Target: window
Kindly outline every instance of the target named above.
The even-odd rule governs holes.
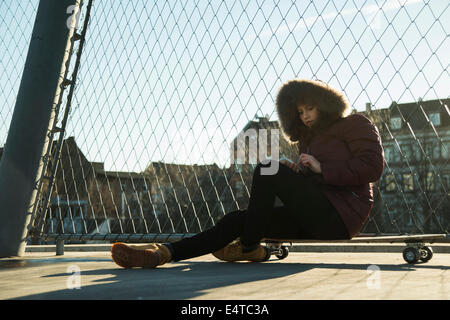
[[[388,146],[384,148],[385,156],[386,161],[389,162],[393,161],[393,148],[392,146]]]
[[[427,156],[432,159],[439,159],[440,157],[440,147],[439,142],[434,141],[430,140],[427,140],[422,142],[423,147]]]
[[[397,146],[395,146],[393,152],[393,161],[395,162],[399,162],[401,161],[401,157],[400,152]]]
[[[393,174],[389,174],[385,176],[386,191],[390,192],[395,191],[396,188],[394,176]]]
[[[412,159],[412,152],[411,145],[402,144],[400,148],[403,155],[408,161],[411,161]]]
[[[431,122],[434,126],[439,126],[440,124],[440,113],[431,113],[429,116],[429,118]]]
[[[53,198],[50,203],[50,220],[54,221],[50,223],[55,223],[58,230],[70,233],[80,233],[87,229],[83,221],[85,215],[87,211],[87,200],[60,200],[57,195],[57,199]]]
[[[432,153],[433,159],[439,159],[440,157],[440,149],[441,149],[439,145],[439,143],[435,142],[434,141],[432,149]]]
[[[395,117],[391,118],[391,128],[394,129],[401,129],[401,126],[402,122],[400,117]]]
[[[413,143],[412,146],[412,150],[413,156],[416,161],[420,161],[424,158],[423,153],[423,152],[417,143]]]
[[[427,157],[432,158],[433,146],[431,141],[423,141],[422,144],[423,145],[426,156],[429,156]]]
[[[413,177],[411,173],[406,173],[408,174],[403,174],[403,190],[406,191],[412,191],[414,190]]]
[[[443,181],[446,188],[450,188],[450,174],[444,174],[441,176]]]
[[[442,142],[441,148],[441,152],[442,158],[447,159],[449,159],[450,147],[450,142],[444,142],[443,144]]]
[[[427,172],[426,179],[426,189],[431,191],[435,190],[435,187],[434,176],[432,172]]]
[[[244,196],[244,192],[243,183],[241,181],[237,181],[235,185],[236,195],[237,198],[243,198]]]

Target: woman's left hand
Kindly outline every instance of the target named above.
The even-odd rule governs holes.
[[[299,163],[304,166],[307,167],[309,167],[312,172],[320,174],[322,172],[321,170],[321,166],[320,162],[311,155],[303,153],[300,156],[300,158]]]

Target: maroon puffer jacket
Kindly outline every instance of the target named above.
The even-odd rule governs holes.
[[[381,176],[384,168],[384,154],[379,133],[376,127],[365,116],[354,114],[338,120],[323,133],[313,138],[308,149],[302,142],[298,144],[299,153],[310,153],[321,163],[322,175],[313,174],[311,177],[321,185],[323,191],[340,214],[348,230],[349,236],[353,237],[358,234],[366,221],[373,206],[373,195],[372,182],[376,182]]]

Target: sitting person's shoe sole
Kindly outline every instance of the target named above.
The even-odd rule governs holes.
[[[148,249],[138,249],[131,247],[124,243],[119,243],[114,244],[111,249],[111,255],[114,262],[118,265],[124,268],[154,268],[159,265],[160,260],[160,256],[154,250]]]

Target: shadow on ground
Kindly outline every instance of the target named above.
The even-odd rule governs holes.
[[[54,300],[63,299],[86,299],[90,300],[101,299],[131,299],[135,300],[144,299],[169,299],[176,300],[201,298],[207,291],[229,286],[246,284],[273,279],[279,279],[281,283],[289,280],[288,276],[319,268],[337,270],[367,270],[368,264],[348,264],[316,263],[312,264],[284,262],[280,263],[228,263],[217,261],[188,261],[172,263],[156,269],[128,269],[114,268],[92,269],[93,258],[89,260],[91,270],[80,271],[81,289],[67,289],[47,292],[33,295],[23,296],[16,299],[50,299]],[[377,265],[384,271],[412,271],[423,268],[441,270],[448,270],[450,267],[421,264],[412,265],[404,264],[398,265]],[[54,279],[60,277],[64,282],[71,274],[65,273],[44,275],[43,278]],[[256,285],[254,290],[262,290],[260,285]],[[244,290],[253,290],[247,286]],[[98,261],[104,263],[104,258]],[[262,288],[268,289],[267,284]]]

